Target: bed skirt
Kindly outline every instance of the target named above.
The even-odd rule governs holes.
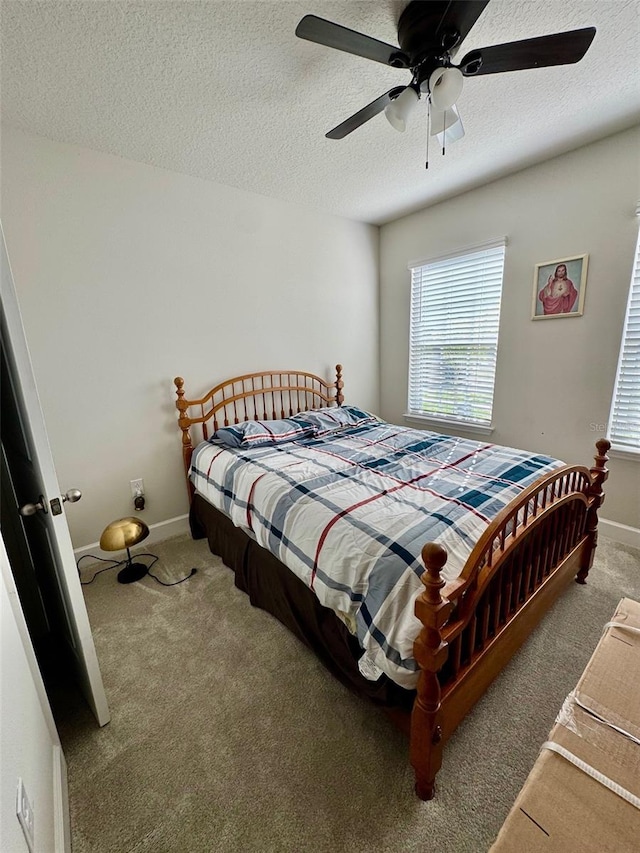
[[[321,605],[311,590],[275,557],[259,545],[197,493],[190,508],[190,526],[193,539],[207,538],[211,552],[219,556],[235,574],[235,585],[249,596],[251,604],[270,613],[311,649],[326,668],[346,686],[355,693],[386,709],[411,710],[416,692],[402,688],[384,674],[375,682],[364,679],[358,668],[357,661],[363,652],[357,640],[333,611]]]

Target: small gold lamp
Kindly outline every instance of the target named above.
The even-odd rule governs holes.
[[[118,574],[117,578],[120,583],[127,584],[139,580],[149,572],[145,564],[132,562],[130,551],[130,547],[137,545],[149,536],[149,528],[140,518],[127,517],[112,522],[104,530],[100,539],[100,548],[106,551],[117,551],[127,549],[127,563]]]

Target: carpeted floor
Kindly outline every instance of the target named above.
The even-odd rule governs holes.
[[[78,853],[351,853],[476,853],[488,850],[531,767],[565,697],[577,681],[620,597],[640,598],[640,552],[602,539],[587,587],[572,585],[447,744],[435,800],[424,804],[415,797],[406,739],[372,706],[354,697],[320,666],[311,653],[270,616],[251,607],[248,598],[234,587],[231,572],[209,553],[206,543],[179,536],[151,549],[161,557],[153,570],[165,581],[179,579],[195,566],[199,572],[181,586],[162,587],[149,577],[128,586],[118,585],[114,571],[104,572],[84,590],[113,720],[99,730],[85,706],[70,690],[56,699],[54,709],[68,765],[73,852]]]

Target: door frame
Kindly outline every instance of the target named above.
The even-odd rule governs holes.
[[[44,683],[42,678],[16,588],[10,563],[1,534],[0,535],[0,580],[7,593],[11,610],[24,652],[32,681],[50,739],[52,753],[53,775],[51,792],[54,823],[52,840],[56,853],[71,853],[71,835],[69,797],[66,762]],[[6,812],[2,818],[9,820]]]

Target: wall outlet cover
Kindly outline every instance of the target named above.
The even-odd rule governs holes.
[[[34,813],[26,792],[23,781],[20,777],[18,780],[17,792],[16,809],[17,816],[20,823],[28,846],[31,853],[35,853]]]
[[[131,494],[134,499],[140,496],[144,496],[144,483],[142,478],[138,479],[130,480]]]

